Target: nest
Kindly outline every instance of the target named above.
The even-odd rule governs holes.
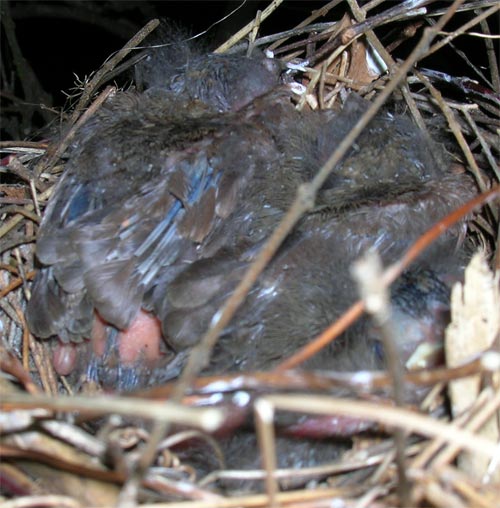
[[[482,194],[443,221],[421,238],[400,262],[375,276],[375,287],[384,287],[441,232],[455,221],[475,211],[468,233],[483,253],[474,257],[465,275],[465,283],[455,288],[452,295],[452,320],[446,335],[447,364],[440,369],[415,370],[398,377],[398,372],[373,372],[360,380],[355,373],[339,376],[290,370],[341,332],[364,309],[361,303],[351,309],[310,348],[287,360],[275,371],[209,378],[197,377],[201,362],[194,360],[179,382],[138,395],[76,395],[53,371],[46,346],[30,335],[23,314],[35,273],[34,248],[38,225],[55,183],[64,169],[63,155],[77,129],[93,115],[113,89],[102,87],[158,23],[150,22],[82,85],[81,96],[66,116],[67,134],[55,143],[15,141],[2,141],[2,171],[9,177],[1,186],[1,325],[3,337],[0,351],[2,400],[1,480],[10,498],[2,506],[129,506],[136,502],[141,506],[253,507],[260,506],[432,506],[439,507],[494,506],[500,484],[498,419],[500,408],[498,339],[500,328],[499,259],[498,240],[498,143],[500,78],[488,18],[500,9],[495,2],[440,2],[369,2],[362,7],[350,0],[330,2],[288,31],[259,38],[260,25],[280,14],[280,1],[275,0],[216,52],[225,52],[241,44],[262,47],[291,64],[299,62],[303,89],[297,99],[297,108],[333,108],[344,90],[354,90],[372,102],[374,112],[390,96],[397,96],[423,129],[431,117],[455,138],[457,163],[472,173]],[[276,470],[274,414],[288,412],[351,417],[375,422],[380,433],[354,435],[351,448],[334,462],[307,469]],[[204,478],[197,478],[175,450],[179,444],[197,438],[219,453],[210,433],[223,424],[227,414],[220,406],[208,407],[211,396],[238,392],[250,394],[263,467],[256,471],[230,471],[223,467]],[[400,383],[432,388],[419,409],[387,401],[383,405],[369,395],[376,389]],[[423,69],[420,60],[444,48],[456,53],[476,79]],[[482,37],[490,61],[486,74],[453,45],[457,37]],[[339,384],[350,386],[362,395],[348,400],[331,395]],[[302,212],[300,195],[284,226],[289,231]],[[255,480],[251,491],[243,493],[231,488],[231,480]],[[444,21],[455,22],[460,13],[468,13],[467,21],[448,32]],[[204,352],[209,354],[219,330],[201,340]],[[406,59],[395,61],[392,56],[401,44],[411,49]],[[265,247],[269,258],[280,243],[274,237]],[[378,64],[371,67],[367,54],[377,54]],[[192,430],[169,432],[175,424]],[[333,163],[342,156],[342,145],[332,157]],[[222,492],[216,485],[221,479],[229,486]],[[307,487],[293,488],[298,478]],[[346,150],[355,137],[346,137]],[[123,417],[136,423],[121,424]],[[253,266],[254,279],[260,270]]]

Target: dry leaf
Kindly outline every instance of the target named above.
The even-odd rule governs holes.
[[[452,320],[446,332],[445,352],[448,366],[454,367],[489,349],[493,344],[500,331],[500,307],[499,272],[495,275],[490,271],[483,253],[477,253],[472,259],[465,272],[465,281],[463,285],[459,283],[453,288],[451,300],[452,314]],[[468,410],[476,400],[481,390],[481,379],[479,375],[451,382],[449,389],[452,406],[452,414],[456,417]],[[482,478],[488,471],[488,461],[483,457],[473,454],[465,453],[460,456],[460,466],[462,470],[477,479]],[[494,442],[498,441],[500,434],[496,418],[491,418],[483,427],[480,432],[482,436],[490,439]],[[500,469],[496,468],[489,480],[500,481]],[[493,381],[497,388],[500,386],[498,376]]]

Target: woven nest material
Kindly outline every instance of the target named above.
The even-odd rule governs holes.
[[[97,394],[67,396],[72,390],[53,371],[46,346],[30,335],[23,314],[35,273],[34,248],[39,222],[55,183],[64,171],[64,154],[76,130],[95,113],[112,90],[103,86],[158,23],[151,22],[82,85],[81,95],[64,120],[70,127],[58,142],[1,141],[3,182],[0,187],[1,223],[0,325],[3,339],[0,345],[2,429],[0,476],[6,496],[2,506],[116,506],[137,502],[139,506],[253,507],[262,506],[411,506],[456,507],[497,505],[500,486],[500,388],[500,357],[498,345],[500,329],[499,252],[498,241],[500,82],[493,36],[487,22],[500,10],[496,2],[376,2],[336,1],[327,3],[297,26],[275,35],[259,38],[259,27],[280,15],[280,1],[274,1],[216,52],[225,52],[244,44],[272,51],[275,56],[300,67],[301,89],[296,108],[334,108],[344,90],[354,90],[379,108],[384,98],[397,96],[422,128],[431,119],[454,137],[456,164],[471,172],[482,194],[473,204],[446,218],[410,252],[413,257],[433,240],[433,234],[449,227],[454,219],[476,212],[469,228],[471,238],[484,252],[472,259],[462,284],[452,294],[452,320],[446,335],[447,367],[407,373],[403,382],[433,387],[419,409],[370,401],[369,390],[394,384],[391,375],[378,371],[363,379],[364,398],[340,399],[330,394],[339,382],[360,386],[355,374],[340,377],[297,373],[285,370],[197,380],[195,368],[187,379],[191,388],[166,386],[149,393],[147,398]],[[196,407],[196,397],[238,392],[256,394],[252,399],[263,469],[248,473],[222,469],[200,480],[171,449],[184,441],[199,439],[219,450],[208,433],[222,424],[226,414],[218,407]],[[384,433],[354,436],[352,448],[333,463],[302,470],[276,470],[273,416],[277,411],[363,418],[377,423]],[[454,52],[457,37],[482,37],[490,68],[481,70],[466,55],[460,54],[474,79],[426,69],[421,60],[444,48]],[[231,479],[257,479],[251,492],[239,493],[231,489]],[[465,12],[468,20],[449,33],[443,22]],[[394,60],[392,56],[402,43],[411,49],[406,60]],[[307,488],[283,490],[297,478],[308,480]],[[193,429],[164,436],[173,423]],[[183,405],[166,401],[173,392],[183,395]],[[119,417],[133,417],[133,423],[122,426]],[[226,491],[216,488],[219,479],[225,479]],[[389,274],[382,274],[378,284],[386,284]],[[373,55],[377,55],[378,65],[371,65]]]

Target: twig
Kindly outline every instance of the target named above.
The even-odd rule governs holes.
[[[343,399],[325,396],[310,395],[306,398],[302,395],[270,395],[262,398],[272,404],[276,409],[294,412],[299,411],[314,414],[328,414],[373,420],[390,428],[399,427],[410,433],[416,433],[430,437],[438,437],[460,449],[465,449],[491,458],[495,457],[498,452],[492,441],[476,435],[471,432],[458,428],[452,424],[446,424],[436,420],[429,416],[422,415],[415,412],[403,409],[384,406],[384,410],[380,411],[380,405],[374,403],[356,400]],[[497,408],[500,401],[500,392],[497,392],[490,403]]]
[[[252,372],[200,377],[195,380],[189,394],[201,394],[209,397],[214,394],[219,394],[241,391],[255,391],[261,393],[278,390],[333,391],[343,388],[349,388],[358,392],[368,392],[387,388],[393,382],[385,371],[366,372],[360,377],[357,372],[315,372],[286,370],[288,371]],[[500,353],[492,352],[485,352],[480,357],[453,368],[442,368],[411,371],[404,374],[404,383],[422,386],[427,386],[443,383],[477,374],[495,372],[500,371]],[[175,381],[163,385],[135,392],[131,396],[153,399],[166,399],[170,398],[175,385]]]
[[[56,146],[55,150],[52,150],[50,146],[45,155],[38,163],[35,168],[35,173],[37,177],[44,171],[48,171],[63,154],[71,142],[79,128],[92,116],[93,116],[110,95],[114,94],[116,90],[116,87],[109,86],[100,94],[92,104],[78,120],[76,123],[70,122],[71,127],[64,137]]]
[[[227,41],[216,49],[213,53],[224,53],[252,31],[254,27],[254,22],[253,20],[235,34]],[[284,0],[273,0],[262,12],[260,18],[261,22],[265,20],[268,16],[274,12],[283,1]]]
[[[493,86],[494,90],[498,93],[500,93],[500,78],[498,64],[498,56],[495,52],[495,48],[494,44],[492,40],[486,37],[485,42],[491,79]],[[485,35],[490,35],[490,29],[488,24],[486,20],[482,20],[480,24],[482,30]]]
[[[443,99],[441,94],[430,82],[427,77],[415,70],[415,73],[437,102],[444,115],[448,122],[448,124],[461,148],[481,191],[483,192],[488,188],[483,178],[479,168],[460,128],[451,109]],[[491,212],[496,219],[498,219],[498,210],[494,207],[490,207]]]
[[[367,310],[372,316],[375,323],[381,332],[387,367],[392,381],[391,386],[395,402],[398,407],[403,407],[405,400],[404,385],[403,381],[404,377],[403,367],[396,348],[396,335],[392,318],[392,313],[388,288],[381,282],[382,262],[377,253],[369,251],[365,256],[353,264],[352,273],[358,284],[359,290]],[[403,431],[397,427],[394,432],[394,440],[396,447],[396,460],[398,472],[398,492],[401,505],[406,507],[409,503],[409,493],[410,487],[406,473],[405,460],[405,447],[406,437]]]
[[[23,220],[23,215],[17,214],[9,221],[5,223],[0,228],[0,239],[4,236],[20,222]],[[52,194],[53,187],[51,187],[45,191],[39,196],[39,200],[46,200]],[[33,212],[35,208],[34,204],[29,204],[24,207],[27,212]]]
[[[92,95],[101,82],[101,79],[110,71],[137,46],[159,25],[159,20],[155,19],[149,22],[126,43],[123,48],[102,65],[102,66],[96,73],[90,82],[86,84],[84,90],[80,99],[74,110],[69,122],[70,126],[74,123],[80,114],[80,113],[89,101]]]
[[[269,506],[272,508],[277,506],[277,501],[276,497],[279,490],[277,481],[274,475],[274,473],[277,468],[275,438],[273,425],[274,415],[274,410],[273,406],[263,399],[259,399],[255,404],[254,408],[255,412],[255,423],[258,441],[261,453],[264,468],[266,472],[265,482],[267,495],[269,500]]]
[[[402,257],[385,271],[383,279],[384,284],[390,284],[434,241],[450,227],[462,219],[478,207],[500,196],[500,185],[472,199],[459,208],[451,213],[418,238]],[[315,339],[277,366],[274,370],[279,371],[294,368],[321,350],[359,318],[364,310],[364,304],[361,300],[351,306],[341,317]]]
[[[311,65],[317,61],[324,55],[330,53],[337,48],[350,42],[364,34],[368,31],[372,30],[387,23],[395,21],[401,18],[411,18],[422,14],[426,11],[420,9],[424,6],[436,0],[419,0],[412,2],[411,10],[407,10],[409,2],[402,2],[392,7],[381,13],[371,17],[370,19],[362,21],[345,29],[334,39],[323,46],[314,56],[314,58],[310,59],[309,64]],[[431,37],[435,37],[436,33]],[[446,14],[448,16],[448,10]]]
[[[303,21],[297,25],[291,30],[278,34],[280,36],[278,40],[268,47],[269,51],[274,51],[276,49],[290,37],[304,33],[302,29],[306,30],[310,25],[314,21],[319,18],[324,16],[333,8],[339,4],[343,0],[333,0],[328,3],[319,9],[314,11],[310,16]],[[323,29],[328,27],[318,27],[319,30]],[[335,24],[330,24],[331,27],[335,26]]]
[[[493,5],[493,6],[460,27],[447,37],[432,46],[429,50],[427,56],[429,56],[440,49],[446,45],[452,40],[460,35],[464,33],[470,28],[474,26],[500,10],[500,5]]]
[[[469,125],[477,138],[486,157],[490,165],[490,167],[495,174],[499,183],[500,183],[500,170],[497,163],[494,158],[492,154],[489,146],[480,131],[476,123],[467,109],[468,108],[458,107],[466,119]]]
[[[41,142],[23,141],[18,140],[14,141],[0,141],[0,149],[13,148],[13,149],[18,148],[25,148],[44,151],[48,146],[48,142]]]
[[[202,429],[209,432],[216,430],[224,419],[223,411],[215,408],[191,408],[171,402],[163,402],[157,403],[141,399],[107,396],[86,396],[80,395],[68,397],[60,395],[56,397],[41,395],[30,395],[22,393],[1,394],[0,406],[2,410],[43,408],[58,411],[76,411],[98,415],[112,413],[129,416],[148,418],[160,420],[166,420],[176,424],[187,425]]]

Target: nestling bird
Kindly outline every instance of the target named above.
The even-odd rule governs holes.
[[[66,346],[92,339],[89,356],[76,355],[74,346],[57,347],[53,361],[59,373],[70,374],[76,364],[106,385],[123,390],[176,377],[182,361],[169,366],[171,359],[185,352],[196,343],[293,200],[298,184],[310,180],[367,107],[362,99],[353,96],[340,111],[297,112],[292,105],[289,91],[280,84],[281,64],[264,57],[207,55],[195,57],[162,73],[145,73],[146,92],[118,92],[79,132],[63,175],[47,208],[38,236],[37,255],[42,264],[26,314],[32,333],[41,338],[56,336]],[[350,263],[368,248],[377,247],[385,262],[393,261],[426,229],[473,194],[473,186],[466,176],[450,174],[446,157],[407,118],[381,113],[369,126],[320,190],[315,209],[304,216],[276,255],[221,338],[207,372],[270,368],[299,348],[331,322],[358,297],[348,272]],[[375,367],[384,364],[376,339],[369,338],[369,326],[363,321],[330,352],[312,359],[307,367],[347,370]],[[428,292],[420,314],[405,307],[416,287],[410,286],[394,298],[397,314],[417,331],[401,338],[416,344],[400,343],[404,355],[428,336],[419,332],[441,312],[441,289]],[[455,229],[436,245],[412,274],[433,268],[433,280],[458,269],[452,254],[462,229]]]
[[[358,139],[356,145],[332,174],[318,196],[315,209],[303,217],[251,291],[245,303],[220,339],[209,370],[214,373],[235,370],[259,370],[271,368],[323,330],[359,297],[349,272],[350,264],[367,249],[376,247],[385,263],[395,261],[418,236],[474,193],[472,182],[464,175],[454,175],[447,171],[444,160],[434,161],[430,144],[408,119],[381,113]],[[162,320],[164,335],[177,351],[188,346],[207,329],[214,314],[230,294],[260,247],[261,243],[248,219],[262,213],[259,224],[267,233],[269,222],[276,223],[285,208],[278,189],[287,185],[289,197],[294,195],[291,182],[309,180],[364,110],[365,104],[354,96],[343,109],[329,120],[319,113],[299,116],[284,127],[283,136],[287,138],[284,161],[289,178],[275,183],[272,173],[266,173],[262,184],[249,187],[244,202],[239,204],[229,219],[211,232],[201,245],[206,252],[215,251],[214,255],[194,261],[175,277],[164,282],[160,273],[153,297],[155,312]],[[446,282],[458,276],[462,260],[456,251],[463,224],[440,239],[394,288],[393,301],[398,321],[409,328],[400,347],[409,357],[416,344],[411,344],[412,336],[418,342],[426,339],[421,326],[441,322],[447,306]],[[360,323],[344,340],[332,355],[319,355],[310,362],[309,367],[342,370],[382,367],[381,357],[366,339],[366,323]],[[219,246],[224,238],[239,236],[232,250],[212,248],[212,242]],[[276,194],[265,194],[265,188],[276,189]]]
[[[215,59],[207,57],[210,63],[205,78],[212,83],[199,94],[199,87],[187,79],[183,90],[160,90],[153,87],[143,94],[123,93],[116,96],[80,131],[64,176],[61,180],[47,209],[37,244],[37,257],[45,265],[36,281],[27,314],[31,329],[39,337],[57,336],[65,343],[78,342],[102,332],[102,321],[120,330],[130,328],[138,314],[152,333],[157,321],[140,312],[161,270],[178,271],[200,255],[198,245],[215,225],[230,215],[244,186],[253,173],[265,171],[279,155],[264,119],[289,98],[265,104],[266,111],[239,108],[278,84],[280,68],[268,59]],[[65,354],[56,354],[56,366],[64,371],[70,368],[71,359]],[[242,72],[237,86],[248,85],[236,98],[231,83]],[[154,350],[149,356],[158,356],[158,343],[142,345]],[[95,352],[102,352],[103,344],[94,344]]]
[[[174,66],[170,52],[143,62],[141,71],[145,92],[118,92],[78,131],[65,171],[49,203],[38,234],[37,255],[41,265],[26,313],[30,329],[39,338],[55,337],[54,366],[59,373],[87,377],[110,389],[127,391],[177,378],[188,356],[292,202],[298,185],[311,179],[367,108],[365,101],[352,94],[339,111],[296,111],[289,91],[280,81],[281,64],[262,55],[254,57],[192,54],[184,44],[172,52],[183,57]],[[465,174],[453,174],[444,151],[416,128],[408,118],[384,112],[377,115],[329,177],[317,196],[315,209],[304,215],[271,261],[220,338],[205,373],[222,374],[230,371],[269,370],[299,349],[337,318],[359,296],[349,273],[350,264],[369,248],[377,248],[385,264],[395,261],[419,235],[474,194],[474,186]],[[392,305],[399,357],[404,365],[422,343],[439,343],[448,317],[448,282],[459,275],[465,257],[460,246],[464,223],[448,231],[392,286]],[[341,371],[383,368],[385,361],[378,330],[366,319],[362,319],[329,348],[309,360],[302,368]],[[301,435],[313,431],[311,422],[296,422],[290,429],[303,438],[299,441],[281,435],[278,440],[280,467],[310,466],[337,456],[339,444],[330,440],[315,447]],[[242,430],[222,441],[231,468],[259,467],[255,435]],[[200,470],[210,469],[210,457],[201,456]],[[331,427],[320,432],[342,433]]]

